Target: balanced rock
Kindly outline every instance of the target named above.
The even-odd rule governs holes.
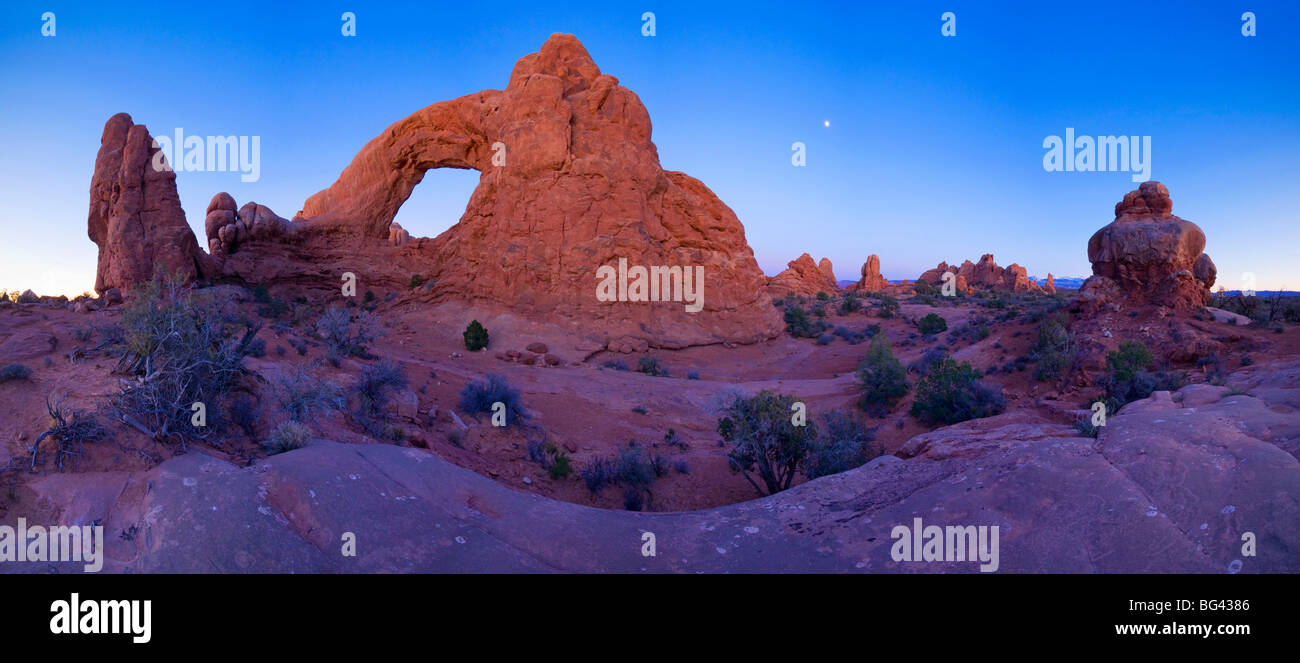
[[[832,274],[828,274],[830,262],[824,258],[822,262],[828,269],[824,269],[806,253],[788,263],[788,268],[770,279],[767,287],[773,295],[781,296],[790,294],[806,296],[814,296],[821,291],[830,294],[839,290]]]
[[[102,293],[110,289],[125,289],[154,276],[155,268],[188,280],[207,275],[213,270],[209,257],[200,248],[193,232],[188,225],[176,191],[175,173],[144,125],[134,124],[130,115],[121,112],[108,120],[103,131],[91,183],[87,234],[99,247],[95,290]]]
[[[1088,243],[1088,254],[1094,274],[1081,285],[1080,296],[1085,308],[1117,308],[1122,304],[1162,306],[1175,309],[1190,309],[1206,305],[1216,275],[1216,267],[1204,252],[1206,237],[1197,225],[1172,214],[1172,203],[1167,188],[1159,182],[1149,180],[1123,198],[1115,207],[1115,220],[1095,233]]]

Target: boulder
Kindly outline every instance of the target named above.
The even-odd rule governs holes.
[[[1182,310],[1196,309],[1207,304],[1217,271],[1209,256],[1203,253],[1206,240],[1203,231],[1195,224],[1172,214],[1172,203],[1167,188],[1159,182],[1147,181],[1116,204],[1114,221],[1096,232],[1089,240],[1088,255],[1094,274],[1081,285],[1081,297],[1089,308],[1153,305]]]

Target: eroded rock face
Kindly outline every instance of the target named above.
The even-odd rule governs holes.
[[[877,255],[871,254],[861,268],[861,277],[859,281],[848,288],[850,291],[859,292],[877,292],[885,288],[888,284],[886,280],[882,275],[880,271],[880,260]]]
[[[777,335],[781,328],[778,314],[762,295],[766,278],[758,267],[737,216],[702,183],[686,174],[662,170],[653,141],[649,115],[637,96],[598,68],[576,37],[556,33],[537,52],[519,59],[504,91],[488,90],[431,105],[396,123],[366,144],[331,187],[312,196],[295,219],[318,234],[370,238],[387,244],[394,215],[429,168],[471,168],[483,173],[459,223],[434,240],[393,241],[404,255],[414,257],[436,281],[430,300],[482,301],[507,306],[514,314],[556,316],[582,321],[608,338],[611,347],[637,343],[669,347],[724,341],[751,342]],[[631,267],[701,267],[703,271],[703,311],[689,314],[681,302],[598,301],[596,271],[603,266],[617,267],[621,258]],[[386,265],[361,265],[358,278],[385,271]],[[412,272],[404,265],[405,273],[380,277],[404,283]]]
[[[209,249],[219,263],[228,254],[235,252],[241,244],[255,240],[272,240],[294,235],[298,229],[296,225],[276,214],[266,206],[253,202],[247,203],[236,211],[236,201],[227,193],[223,192],[215,195],[208,206],[205,221],[205,231],[208,239]]]
[[[1042,288],[1045,294],[1056,294],[1056,290],[1053,273],[1048,273],[1045,285]]]
[[[119,113],[108,120],[104,128],[91,182],[87,235],[100,247],[95,288],[100,294],[111,289],[124,289],[151,278],[156,269],[190,280],[210,274],[213,270],[211,261],[199,247],[194,234],[188,225],[176,191],[175,176],[145,126],[135,124],[129,114]]]
[[[768,290],[775,296],[793,295],[814,296],[821,291],[831,295],[839,289],[830,268],[829,260],[823,258],[822,263],[827,269],[823,269],[809,254],[805,253],[798,258],[788,263],[788,268],[779,273],[768,281]]]
[[[1115,207],[1115,220],[1095,233],[1088,243],[1088,255],[1093,267],[1093,276],[1083,283],[1080,293],[1085,305],[1092,308],[1153,305],[1177,309],[1191,309],[1206,305],[1216,275],[1214,264],[1203,251],[1206,241],[1204,233],[1197,225],[1172,214],[1172,203],[1167,188],[1159,182],[1149,180],[1123,198]]]

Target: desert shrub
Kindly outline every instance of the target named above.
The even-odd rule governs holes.
[[[687,370],[686,376],[688,380],[700,380],[700,375],[698,371],[694,369]]]
[[[894,298],[890,296],[881,294],[877,301],[877,315],[882,318],[892,318],[897,316],[900,309],[898,301]]]
[[[691,471],[688,462],[684,459],[676,459],[673,464],[674,470],[680,474],[687,474]]]
[[[861,303],[856,293],[848,292],[842,297],[838,310],[841,315],[848,315],[861,309]]]
[[[1154,363],[1154,358],[1148,348],[1142,342],[1122,342],[1116,351],[1110,352],[1107,357],[1107,373],[1101,382],[1105,392],[1105,400],[1108,412],[1118,412],[1124,404],[1149,397],[1153,392],[1165,390],[1172,391],[1182,386],[1184,380],[1181,375],[1163,372],[1154,372],[1149,370]]]
[[[864,342],[868,336],[862,332],[856,332],[847,327],[840,326],[835,328],[834,335],[839,337],[851,344],[858,344]]]
[[[625,371],[629,370],[629,367],[623,359],[619,357],[619,359],[605,361],[603,366],[612,370]]]
[[[567,478],[572,472],[572,461],[565,451],[551,444],[550,452],[552,456],[552,462],[548,468],[551,479],[560,479]]]
[[[1075,427],[1078,432],[1086,437],[1097,438],[1102,427],[1093,425],[1090,417],[1084,417],[1075,422]]]
[[[598,457],[593,459],[584,468],[580,476],[591,493],[598,494],[607,486],[620,486],[624,488],[624,509],[640,512],[648,503],[652,497],[651,488],[656,478],[667,472],[662,457],[647,454],[643,447],[633,442],[620,446],[612,457]]]
[[[820,346],[824,346],[829,344],[833,341],[835,337],[830,334],[822,334],[817,337],[816,344]]]
[[[459,405],[462,411],[470,414],[491,413],[493,404],[499,401],[505,405],[506,424],[512,425],[518,421],[528,419],[529,415],[523,407],[521,397],[504,376],[497,374],[489,374],[482,379],[468,383],[461,391]]]
[[[180,443],[184,447],[191,438],[206,438],[222,429],[222,409],[244,375],[242,364],[259,328],[224,308],[223,303],[208,293],[193,291],[180,277],[156,277],[137,286],[132,297],[123,305],[120,319],[123,331],[125,352],[116,370],[133,378],[120,381],[121,389],[110,401],[118,417],[159,441]],[[191,426],[192,404],[204,403],[208,416],[208,426]]]
[[[883,416],[909,389],[906,379],[906,371],[900,362],[894,357],[886,334],[877,334],[871,341],[866,356],[855,372],[862,391],[858,404],[860,408],[876,417]]]
[[[47,438],[54,438],[58,443],[55,453],[55,465],[62,470],[67,457],[81,454],[84,443],[105,440],[111,436],[109,431],[99,423],[95,415],[64,407],[62,399],[52,402],[47,394],[46,402],[50,421],[48,429],[36,437],[29,449],[32,455],[31,466],[33,470],[38,466],[38,458],[40,443]]]
[[[914,371],[923,376],[937,363],[940,362],[948,357],[947,348],[943,346],[936,346],[923,353],[922,356],[908,366],[909,370]]]
[[[638,358],[637,367],[637,372],[656,377],[669,377],[669,371],[659,358],[652,356],[643,356]]]
[[[1215,352],[1211,353],[1197,360],[1197,367],[1202,368],[1206,370],[1206,382],[1211,385],[1222,386],[1226,385],[1227,374],[1222,362]]]
[[[337,367],[344,356],[354,356],[362,358],[370,358],[368,348],[382,333],[377,318],[371,313],[364,311],[355,314],[347,309],[333,308],[326,312],[316,323],[317,334],[324,340],[327,349],[326,358],[333,365]]]
[[[272,455],[289,451],[303,447],[310,441],[312,434],[311,429],[304,425],[295,421],[287,421],[278,425],[267,437],[263,444],[264,448]]]
[[[354,419],[371,435],[377,437],[386,437],[386,409],[389,393],[407,388],[407,380],[399,365],[389,360],[384,360],[376,364],[364,367],[352,389],[356,397],[357,408],[353,413]]]
[[[915,401],[910,413],[920,421],[948,425],[971,419],[991,416],[1002,411],[1005,406],[1005,400],[1000,390],[980,383],[978,374],[969,363],[946,358],[934,366],[917,384]]]
[[[1248,354],[1242,354],[1240,361],[1240,365],[1244,367],[1252,365],[1253,361],[1252,357]]]
[[[752,397],[737,396],[726,408],[718,424],[718,431],[723,441],[731,445],[728,460],[731,470],[740,474],[762,495],[770,495],[788,489],[797,471],[807,458],[817,434],[816,427],[810,422],[802,426],[795,426],[791,420],[791,408],[796,399],[792,396],[775,394],[765,390]]]
[[[804,473],[809,480],[846,471],[860,466],[883,453],[883,448],[875,445],[875,430],[866,428],[847,414],[837,411],[832,411],[823,417],[820,432],[805,462]]]
[[[274,379],[276,403],[281,411],[292,421],[301,422],[306,421],[315,412],[329,408],[342,409],[344,405],[344,396],[341,389],[335,383],[318,378],[303,364],[298,364]]]
[[[819,291],[816,295],[816,299],[820,301],[828,301],[830,298],[829,294],[823,291]]]
[[[955,329],[948,334],[947,338],[948,342],[953,343],[960,341],[965,341],[973,343],[986,339],[991,335],[991,327],[987,318],[980,316],[973,316],[970,321],[960,327]]]
[[[1035,378],[1041,382],[1061,377],[1070,368],[1073,352],[1073,342],[1068,330],[1059,320],[1053,317],[1048,317],[1039,324],[1035,344],[1030,348],[1028,358],[1037,362]]]
[[[15,380],[28,380],[32,373],[31,369],[24,365],[17,363],[12,363],[0,368],[0,383]]]
[[[419,274],[413,274],[410,279],[409,284],[410,288],[414,289],[420,287],[424,282],[424,277]]]
[[[467,349],[472,352],[484,349],[488,346],[490,340],[488,332],[482,324],[475,319],[467,327],[463,334],[464,343]]]
[[[922,296],[932,296],[940,294],[940,289],[933,284],[923,280],[918,280],[914,285],[914,294]]]
[[[787,332],[797,338],[815,338],[831,326],[823,320],[813,320],[801,306],[791,304],[786,307],[783,314]]]

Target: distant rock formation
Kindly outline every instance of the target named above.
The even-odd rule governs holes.
[[[983,254],[977,264],[967,260],[959,267],[955,268],[942,261],[937,267],[926,271],[916,279],[938,286],[942,284],[944,272],[953,272],[956,279],[956,287],[958,291],[969,291],[975,288],[1004,291],[1023,292],[1042,292],[1042,288],[1028,278],[1026,269],[1014,263],[1006,268],[998,266],[992,254]]]
[[[888,284],[880,271],[880,258],[875,254],[871,254],[861,268],[861,279],[856,283],[850,286],[848,290],[854,292],[877,292],[885,288]]]
[[[1042,288],[1045,294],[1056,294],[1055,281],[1052,273],[1048,273],[1045,285]]]
[[[830,269],[830,262],[823,257],[820,266],[809,254],[805,253],[788,263],[788,268],[768,280],[768,290],[775,296],[793,295],[814,296],[821,291],[831,295],[839,290],[838,286]]]
[[[1093,276],[1086,280],[1080,290],[1081,303],[1088,309],[1117,308],[1124,304],[1162,306],[1174,309],[1191,309],[1206,305],[1216,277],[1216,267],[1203,251],[1206,241],[1203,231],[1195,224],[1172,215],[1172,203],[1167,188],[1158,181],[1147,181],[1115,205],[1115,220],[1095,233],[1088,243],[1088,255],[1093,267]]]
[[[88,221],[88,236],[99,248],[95,290],[100,293],[113,289],[125,290],[152,277],[157,269],[189,280],[210,275],[215,270],[209,258],[200,248],[193,232],[188,225],[177,194],[174,173],[144,125],[136,125],[129,114],[119,112],[105,123],[91,181]]]

